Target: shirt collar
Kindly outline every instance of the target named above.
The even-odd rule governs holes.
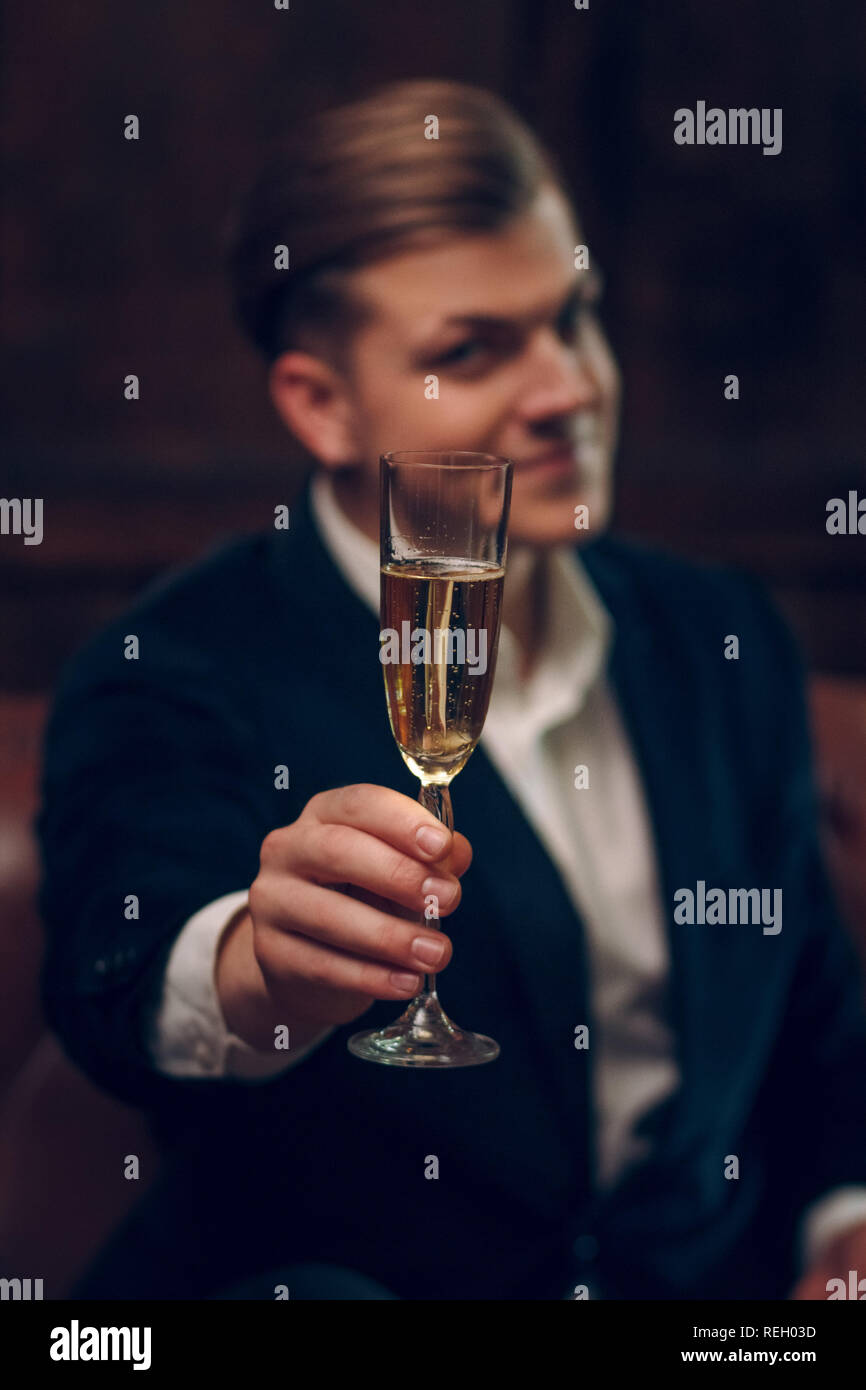
[[[313,473],[310,485],[310,498],[311,510],[322,540],[332,559],[347,583],[378,617],[380,607],[380,547],[350,521],[337,502],[329,475],[321,469]]]
[[[509,628],[501,628],[496,674],[488,719],[512,720],[526,738],[562,723],[581,708],[590,688],[603,673],[612,640],[613,622],[573,546],[561,546],[546,552],[549,584],[548,629],[530,678],[523,682],[519,675],[517,642]],[[311,510],[325,547],[345,580],[378,618],[380,601],[380,547],[351,522],[336,502],[330,476],[322,470],[315,470],[310,485]],[[515,579],[526,552],[513,551]]]

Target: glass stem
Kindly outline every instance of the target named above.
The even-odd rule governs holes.
[[[449,831],[453,831],[453,813],[449,787],[441,784],[422,784],[418,796],[419,803],[436,817]],[[439,926],[438,904],[431,904],[422,915],[422,925],[426,928],[434,927],[441,930]],[[429,997],[438,1000],[436,988],[436,974],[425,975],[424,994]],[[436,914],[428,917],[427,911]]]

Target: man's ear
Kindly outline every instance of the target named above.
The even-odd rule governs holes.
[[[352,405],[347,386],[341,374],[321,358],[305,352],[292,350],[284,353],[273,362],[268,377],[268,389],[275,408],[286,425],[312,455],[325,465],[337,466],[356,462],[358,449]]]

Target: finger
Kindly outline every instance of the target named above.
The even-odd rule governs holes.
[[[439,915],[435,894],[425,897],[423,914],[414,908],[404,908],[386,899],[348,884],[334,886],[336,890],[367,904],[384,913],[389,913],[405,920],[427,925],[432,928],[437,925]]]
[[[456,878],[462,877],[472,862],[473,854],[469,841],[460,832],[453,832],[452,849],[441,859],[423,865],[423,870],[425,875],[433,874],[439,877],[444,870],[445,876],[452,875]]]
[[[357,900],[365,903],[382,913],[389,913],[405,920],[418,923],[422,915],[417,908],[405,908],[387,899],[350,884],[332,886],[334,891],[338,891]]]
[[[305,820],[302,816],[298,821],[270,832],[261,843],[260,860],[262,869],[295,873],[309,873],[318,852],[311,846],[321,844],[320,831],[331,836],[335,828],[324,826],[315,818]],[[429,875],[458,878],[464,874],[472,862],[473,852],[469,840],[459,832],[453,832],[451,845],[442,858],[411,860],[423,870],[421,882]],[[349,881],[331,873],[325,875],[330,882]]]
[[[254,919],[266,924],[256,951],[262,953],[262,964],[278,973],[280,963],[288,960],[284,937],[304,938],[339,951],[343,951],[377,962],[381,969],[443,970],[451,958],[452,944],[445,933],[379,910],[345,894],[299,879],[290,880],[288,887],[284,878],[271,881],[259,877],[250,891],[250,904]]]
[[[444,859],[435,861],[437,870],[441,867],[458,877],[462,876],[470,866],[473,856],[473,850],[467,837],[458,831],[454,831],[451,850]]]
[[[290,938],[277,933],[270,933],[274,939],[257,954],[273,996],[303,1016],[329,1017],[342,996],[363,997],[387,1000],[412,998],[422,989],[424,969],[413,969],[330,948],[320,942],[294,933]]]
[[[314,822],[301,837],[294,849],[292,871],[297,877],[323,885],[348,883],[394,901],[403,907],[421,909],[429,895],[435,895],[444,914],[453,910],[459,901],[462,889],[456,877],[442,870],[440,865],[422,864],[374,836],[345,825],[320,825]]]
[[[375,784],[360,783],[334,789],[317,794],[306,804],[305,813],[325,824],[345,824],[372,834],[386,841],[395,848],[426,862],[434,862],[442,858],[452,847],[453,835],[434,815],[409,796]]]

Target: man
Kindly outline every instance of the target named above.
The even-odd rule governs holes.
[[[169,1153],[166,1171],[78,1291],[140,1297],[259,1296],[451,1298],[651,1298],[785,1296],[803,1268],[799,1293],[821,1297],[826,1278],[866,1260],[866,1123],[856,1100],[866,1079],[866,1027],[852,950],[837,919],[819,855],[800,671],[787,634],[754,585],[606,538],[619,402],[618,369],[591,306],[599,284],[554,165],[507,109],[486,94],[451,83],[402,83],[306,122],[243,203],[231,235],[230,264],[238,316],[268,361],[272,404],[317,464],[285,530],[236,542],[159,585],[89,644],[66,672],[48,735],[40,832],[45,855],[46,1011],[70,1053],[99,1084],[152,1112]],[[378,455],[399,448],[482,450],[515,459],[508,571],[497,681],[481,742],[455,785],[458,832],[435,844],[387,725],[378,650]],[[392,1022],[438,950],[446,1011],[502,1046],[492,1065],[439,1072],[375,1066],[347,1054],[350,1032]],[[446,921],[459,905],[453,934],[417,926],[428,893]]]

